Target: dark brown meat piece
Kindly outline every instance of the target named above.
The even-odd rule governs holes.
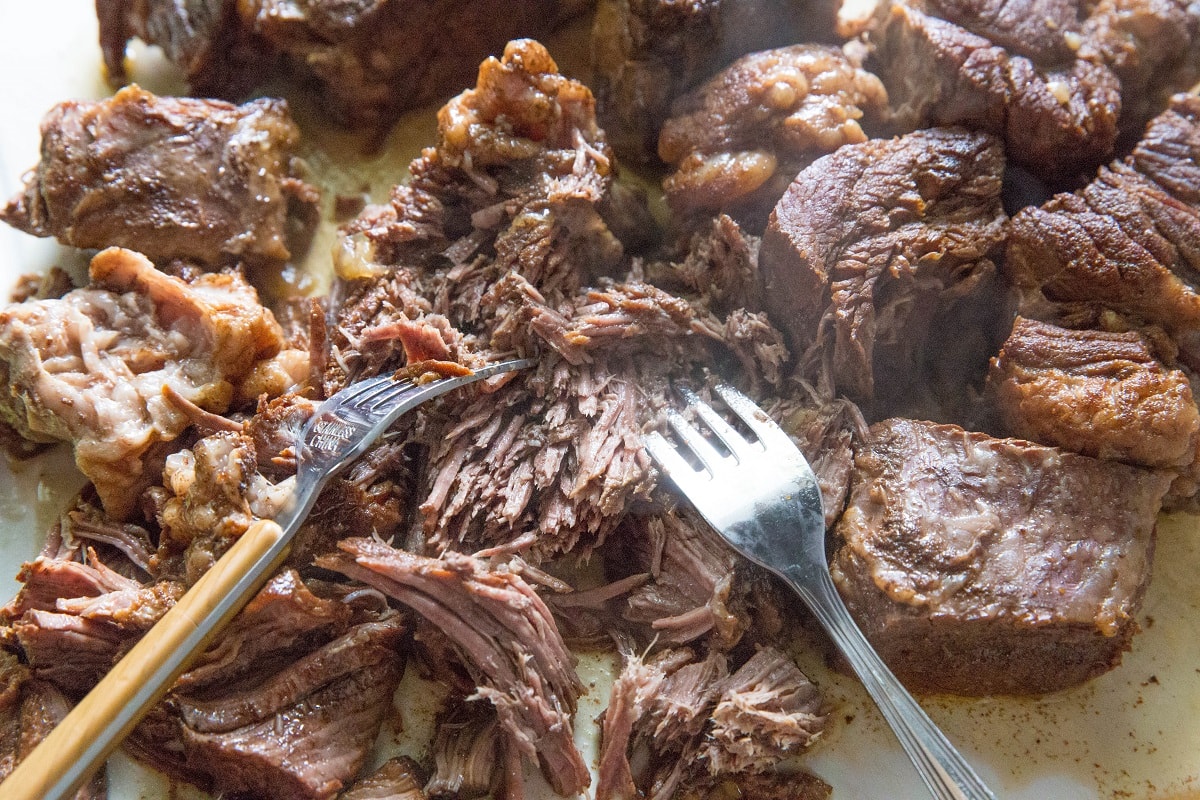
[[[176,259],[210,267],[239,261],[283,261],[290,257],[287,240],[289,204],[315,204],[317,191],[300,180],[294,153],[300,137],[283,100],[263,99],[236,106],[219,101],[157,97],[133,85],[100,102],[65,102],[52,109],[42,122],[41,159],[25,188],[0,213],[0,219],[26,232],[81,248],[125,247],[139,251],[160,265]]]
[[[823,396],[845,393],[875,415],[906,404],[933,418],[951,416],[962,403],[962,383],[983,380],[987,359],[1003,336],[1004,303],[995,265],[1006,219],[999,200],[1004,155],[993,137],[951,129],[935,129],[846,147],[819,160],[799,174],[773,212],[760,251],[767,311],[784,332],[804,374],[814,379]]]
[[[1152,352],[1145,338],[1136,332],[1118,333],[1089,330],[1072,330],[1019,317],[998,356],[993,359],[988,383],[1007,429],[1013,435],[1095,457],[1151,467],[1182,469],[1195,463],[1200,437],[1200,417],[1188,378],[1182,371],[1165,367]]]
[[[346,554],[319,558],[317,564],[363,582],[396,599],[441,628],[476,681],[476,698],[488,700],[496,709],[507,747],[527,761],[540,763],[544,775],[558,794],[569,795],[583,790],[591,779],[572,739],[572,716],[583,687],[547,606],[521,577],[504,568],[490,568],[478,559],[448,551],[440,560],[416,556],[369,539],[353,539],[340,543]]]
[[[134,37],[162,46],[168,58],[183,68],[194,94],[235,98],[277,75],[292,75],[316,86],[325,109],[344,123],[360,125],[391,122],[400,111],[445,98],[471,81],[480,61],[501,49],[510,38],[545,35],[587,7],[587,1],[522,0],[505,4],[503,15],[489,2],[350,0],[99,0],[100,34],[110,78],[119,83],[125,80],[123,61],[127,41]]]
[[[857,457],[850,502],[837,527],[839,541],[831,569],[836,583],[862,630],[901,680],[915,690],[967,694],[1050,692],[1078,684],[1115,667],[1137,628],[1135,618],[1150,574],[1155,519],[1171,477],[1114,462],[1101,461],[1015,439],[995,439],[955,427],[892,418],[871,427],[871,438]]]
[[[237,384],[259,363],[277,354],[283,345],[278,324],[260,303],[254,290],[238,274],[206,274],[189,283],[157,271],[149,261],[135,252],[113,248],[100,252],[90,263],[91,288],[75,290],[58,300],[27,301],[0,309],[0,418],[34,441],[67,441],[74,444],[77,466],[93,481],[108,514],[119,521],[132,513],[142,488],[159,480],[161,449],[191,426],[191,411],[224,413],[235,397]]]
[[[47,682],[31,678],[27,669],[21,665],[15,654],[0,650],[0,781],[4,780],[12,771],[49,733],[69,712],[72,704],[56,687]],[[101,769],[72,795],[72,800],[105,800],[107,795],[105,770]]]
[[[761,230],[770,209],[799,170],[820,155],[834,151],[843,144],[864,142],[867,137],[859,123],[865,114],[876,115],[886,106],[886,93],[878,79],[851,62],[839,49],[814,45],[797,45],[745,55],[702,85],[675,101],[658,139],[658,155],[676,170],[663,182],[667,200],[676,215],[726,210],[755,230]]]
[[[1167,111],[1155,118],[1130,156],[1101,169],[1095,180],[1074,194],[1059,194],[1043,206],[1024,209],[1013,218],[1007,252],[1006,267],[1015,283],[1054,302],[1098,305],[1132,318],[1135,322],[1160,326],[1173,338],[1181,361],[1194,370],[1200,367],[1200,295],[1196,292],[1200,273],[1200,111],[1200,97],[1176,95]]]
[[[397,757],[390,759],[369,775],[356,782],[350,789],[339,796],[339,800],[427,800],[419,779],[419,766],[409,758]]]
[[[978,16],[969,4],[944,3],[945,13],[972,23],[965,28],[924,12],[917,3],[882,2],[869,35],[875,60],[872,64],[886,85],[895,123],[902,130],[938,125],[961,125],[995,134],[1003,140],[1009,159],[1051,179],[1064,179],[1093,168],[1111,156],[1117,137],[1117,124],[1121,109],[1120,80],[1106,65],[1078,58],[1060,59],[1062,47],[1046,45],[1045,38],[1054,36],[1048,24],[1042,35],[1030,35],[1027,27],[1044,24],[1041,16],[1030,16],[1013,6],[1013,16]],[[1011,53],[989,36],[1026,42],[1022,49],[1042,56],[1033,58]],[[1064,9],[1051,8],[1052,15],[1063,16]],[[1012,4],[992,4],[1002,10]]]
[[[816,0],[801,2],[781,0],[600,0],[595,17],[592,41],[594,77],[593,82],[601,107],[601,120],[621,157],[632,161],[653,159],[661,125],[667,119],[672,102],[744,54],[803,41],[833,42],[835,3]]]
[[[499,723],[494,713],[482,713],[466,705],[454,709],[443,718],[437,728],[432,746],[434,765],[434,773],[424,788],[428,797],[455,800],[487,796],[494,786],[499,759]]]
[[[149,714],[126,742],[131,754],[171,776],[215,793],[320,800],[331,798],[353,781],[373,746],[404,667],[398,649],[405,627],[395,612],[361,611],[338,600],[317,597],[292,571],[277,574],[208,650],[197,667],[185,675],[164,701]]]

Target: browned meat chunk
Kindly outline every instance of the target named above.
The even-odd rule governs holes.
[[[136,757],[176,778],[215,793],[314,800],[332,798],[351,783],[366,759],[391,708],[391,699],[404,667],[398,648],[405,628],[395,611],[366,610],[318,597],[291,571],[274,577],[208,651],[199,667],[184,675],[168,697],[147,716],[127,741],[127,747]]]
[[[603,720],[597,800],[614,800],[638,796],[667,797],[690,796],[681,788],[726,783],[770,786],[779,777],[772,772],[781,760],[807,749],[820,735],[826,725],[818,691],[791,660],[775,648],[762,648],[731,675],[726,657],[716,652],[698,661],[689,650],[665,650],[649,661],[630,654],[613,688]],[[797,797],[823,797],[825,793],[808,794],[806,790]],[[804,776],[796,776],[801,786],[809,783]],[[813,790],[824,784],[813,777]]]
[[[321,0],[99,0],[100,35],[111,79],[125,82],[124,58],[127,41],[134,37],[162,46],[168,58],[183,68],[194,93],[235,98],[277,74],[294,75],[316,84],[326,108],[343,121],[356,124],[388,122],[402,110],[446,97],[471,80],[480,61],[517,36],[542,36],[587,7],[587,1],[522,0],[505,4],[502,14],[489,2],[453,2],[446,0],[400,2]]]
[[[978,9],[969,3],[945,2],[925,13],[917,2],[882,2],[870,35],[877,71],[887,87],[895,122],[902,130],[937,125],[962,125],[1001,136],[1010,159],[1050,178],[1068,177],[1089,169],[1109,158],[1114,148],[1121,105],[1120,81],[1108,67],[1064,52],[1060,42],[1070,42],[1070,25],[1055,42],[1056,17],[1071,18],[1071,9],[1047,3],[1047,22],[1038,3],[994,3]],[[962,20],[963,27],[932,15],[940,12]],[[1022,42],[1011,54],[1002,43]]]
[[[424,788],[428,797],[454,800],[487,796],[495,784],[497,768],[500,762],[498,758],[498,721],[495,713],[481,713],[476,709],[465,706],[459,706],[446,715],[437,729],[433,744],[434,773]]]
[[[289,203],[314,204],[317,191],[300,180],[293,153],[300,137],[283,101],[263,98],[238,107],[218,101],[157,97],[134,85],[101,102],[65,102],[53,108],[42,122],[42,157],[27,186],[0,213],[2,220],[36,236],[53,236],[65,244],[81,248],[128,247],[162,265],[176,259],[210,267],[234,261],[282,261],[290,257],[287,244]]]
[[[1088,330],[1071,330],[1019,317],[997,358],[993,359],[989,383],[1006,427],[1013,435],[1095,457],[1152,467],[1183,468],[1195,463],[1200,442],[1200,417],[1187,376],[1179,370],[1167,368],[1155,358],[1145,338],[1136,332],[1118,333]]]
[[[623,159],[642,160],[654,157],[660,129],[675,98],[687,92],[744,54],[803,41],[833,41],[833,20],[836,3],[817,0],[798,2],[783,0],[600,0],[595,17],[592,45],[595,88],[601,104],[602,123]]]
[[[422,789],[422,785],[418,778],[419,768],[410,758],[397,757],[389,760],[369,775],[356,782],[350,789],[339,796],[339,800],[425,800],[426,796]]]
[[[1148,120],[1165,106],[1172,93],[1188,89],[1200,76],[1200,17],[1188,0],[1101,0],[1086,4],[1088,15],[1082,26],[1079,56],[1108,65],[1120,80],[1122,105],[1120,121],[1123,133],[1137,135]]]
[[[859,123],[865,114],[878,114],[886,105],[886,93],[878,79],[853,63],[838,49],[813,45],[797,45],[746,55],[673,104],[671,118],[664,123],[658,142],[658,155],[676,170],[664,182],[667,201],[677,214],[725,209],[760,231],[769,210],[802,166],[844,144],[864,142],[867,137]]]
[[[75,290],[58,300],[27,301],[0,309],[0,419],[33,441],[71,441],[80,470],[93,481],[108,514],[118,520],[131,514],[142,488],[158,480],[155,451],[178,437],[192,423],[187,408],[224,413],[234,398],[237,384],[259,361],[274,356],[284,344],[273,315],[259,304],[255,291],[237,274],[206,274],[189,283],[157,271],[146,257],[113,247],[98,254],[90,263],[91,288]]]
[[[0,781],[4,780],[12,771],[49,733],[67,714],[71,707],[70,701],[53,685],[44,681],[31,678],[28,671],[11,652],[0,651]],[[104,800],[107,796],[105,771],[101,770],[71,796],[72,800]]]
[[[993,259],[997,257],[1006,219],[999,200],[1004,155],[993,137],[950,129],[937,129],[845,147],[819,160],[799,174],[773,212],[759,253],[768,313],[785,332],[805,374],[814,378],[823,394],[844,393],[875,412],[916,402],[922,416],[945,417],[959,400],[963,379],[982,381],[987,359],[1003,336],[1004,302]]]
[[[913,689],[967,694],[1042,693],[1075,685],[1115,667],[1137,628],[1135,619],[1150,573],[1155,519],[1171,477],[1109,461],[1101,461],[1015,439],[995,439],[955,427],[892,418],[872,427],[870,440],[857,457],[850,502],[837,527],[839,542],[832,566],[833,577],[860,626],[900,679]]]
[[[350,539],[340,545],[347,554],[318,558],[317,565],[334,570],[374,587],[415,610],[444,633],[476,681],[476,698],[488,700],[495,707],[508,747],[528,761],[540,763],[544,775],[558,794],[571,795],[584,789],[590,781],[587,768],[572,740],[572,717],[583,686],[547,606],[526,582],[510,570],[491,568],[478,559],[448,551],[440,560],[418,556],[366,539]]]
[[[1041,207],[1027,207],[1013,218],[1005,262],[1014,282],[1055,302],[1094,304],[1167,330],[1179,348],[1179,359],[1194,370],[1200,367],[1200,247],[1200,104],[1200,98],[1180,94],[1172,100],[1170,109],[1155,118],[1130,156],[1101,169],[1094,182],[1074,194],[1059,194]]]

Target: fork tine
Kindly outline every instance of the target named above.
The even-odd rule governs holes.
[[[655,431],[644,438],[643,443],[651,458],[663,473],[672,480],[685,495],[701,490],[708,479],[706,475],[698,471],[680,455],[673,445],[660,433]]]
[[[764,447],[768,448],[784,446],[795,447],[790,437],[751,400],[733,387],[725,384],[714,386],[714,391],[735,415],[755,433]]]
[[[678,387],[679,393],[686,403],[730,452],[738,462],[755,453],[755,448],[717,413],[711,406],[704,402],[692,391],[685,387]]]
[[[729,459],[718,452],[704,436],[697,427],[690,423],[678,412],[673,409],[669,409],[666,414],[667,421],[676,434],[710,473],[714,474],[723,465],[727,463]]]

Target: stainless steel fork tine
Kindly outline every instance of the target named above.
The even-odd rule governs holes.
[[[692,391],[685,387],[679,387],[678,392],[691,410],[695,413],[738,461],[756,452],[756,448],[723,419],[713,408],[703,401]]]
[[[682,457],[673,445],[659,432],[652,432],[642,441],[652,459],[663,473],[671,479],[684,494],[702,489],[704,483],[710,480],[708,475],[696,469]]]
[[[720,454],[696,427],[675,410],[669,409],[666,414],[667,421],[675,433],[710,473],[715,475],[724,464],[728,463],[728,457]]]
[[[788,445],[795,446],[790,437],[777,425],[751,400],[733,387],[725,384],[714,386],[714,391],[737,417],[754,432],[763,446],[769,449],[773,446]]]
[[[384,376],[379,386],[359,397],[354,398],[353,402],[361,407],[372,409],[377,409],[397,396],[406,392],[415,385],[409,380],[395,380],[389,376]]]

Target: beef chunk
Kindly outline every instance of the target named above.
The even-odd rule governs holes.
[[[847,146],[819,160],[799,174],[773,212],[761,247],[759,261],[766,285],[765,300],[772,320],[783,329],[804,373],[814,378],[823,395],[843,393],[865,405],[871,413],[916,402],[922,416],[946,417],[961,400],[962,379],[982,381],[987,359],[1000,339],[1004,305],[994,263],[1006,220],[999,199],[1003,158],[998,142],[988,135],[936,128],[898,138]]]
[[[459,706],[446,715],[438,726],[433,744],[434,773],[425,787],[426,794],[433,798],[471,798],[488,796],[494,786],[498,764],[499,724],[494,713],[479,713],[475,709]]]
[[[1056,17],[1070,18],[1070,10],[1053,3],[994,3],[978,9],[972,3],[942,2],[927,13],[917,4],[898,1],[881,3],[870,34],[877,72],[884,81],[894,113],[894,121],[902,130],[937,125],[962,125],[994,134],[1002,138],[1009,158],[1049,178],[1064,178],[1090,169],[1111,156],[1117,137],[1117,123],[1121,108],[1120,81],[1106,65],[1067,56],[1059,42],[1070,42],[1071,24],[1056,43],[1053,27]],[[933,15],[939,11],[964,22],[964,28]],[[1011,53],[1003,42],[1023,42]],[[1040,5],[1049,6],[1044,17]]]
[[[714,652],[700,661],[688,650],[664,650],[648,661],[627,653],[625,664],[614,685],[602,723],[601,757],[597,793],[598,800],[610,800],[635,796],[678,797],[682,787],[721,784],[772,784],[772,773],[780,760],[808,748],[823,731],[825,720],[818,691],[789,658],[773,647],[760,649],[731,675],[726,656]]]
[[[1200,439],[1200,417],[1187,376],[1179,370],[1167,368],[1155,358],[1144,336],[1135,332],[1117,333],[1089,330],[1072,330],[1019,317],[997,358],[993,359],[989,383],[1006,427],[1013,435],[1095,457],[1152,467],[1181,468],[1194,464]]]
[[[352,782],[373,746],[404,667],[397,649],[405,628],[396,612],[366,611],[315,596],[294,572],[285,572],[272,579],[168,695],[131,734],[126,746],[136,757],[178,779],[193,783],[208,791],[264,797],[331,798]]]
[[[752,52],[802,41],[832,41],[835,3],[813,0],[801,3],[776,0],[600,0],[595,18],[592,45],[595,88],[601,104],[602,122],[623,159],[644,160],[654,157],[660,127],[667,117],[672,101],[739,57]]]
[[[508,747],[529,761],[540,762],[544,775],[558,794],[569,795],[583,790],[591,779],[572,739],[572,716],[583,687],[547,606],[521,577],[503,568],[492,569],[478,559],[448,551],[440,560],[418,556],[366,539],[349,539],[340,545],[346,554],[319,558],[317,564],[368,584],[401,602],[441,628],[476,681],[475,698],[487,700],[495,707]]]
[[[548,0],[523,0],[506,4],[502,15],[490,3],[429,0],[414,3],[326,0],[287,2],[283,0],[198,0],[183,3],[170,0],[99,0],[100,35],[111,79],[125,82],[124,57],[126,42],[134,37],[162,46],[168,58],[183,68],[194,94],[235,98],[275,75],[293,75],[315,85],[325,108],[343,122],[359,125],[391,122],[400,111],[449,96],[472,78],[480,61],[498,50],[512,37],[544,35],[588,5],[581,0],[559,3]]]
[[[667,201],[677,214],[736,208],[735,215],[760,231],[769,211],[797,172],[817,156],[866,139],[859,120],[886,107],[886,94],[879,79],[857,67],[838,49],[813,45],[796,45],[746,55],[696,89],[680,98],[672,105],[672,116],[664,123],[658,143],[658,154],[676,169],[664,182]]]
[[[280,261],[288,259],[288,204],[315,204],[317,191],[300,180],[294,153],[300,137],[283,101],[263,98],[238,107],[218,101],[157,97],[134,86],[100,102],[65,102],[52,109],[42,122],[42,158],[26,187],[0,213],[0,218],[23,231],[81,248],[125,247],[135,249],[161,265],[176,259],[211,267],[234,261]]]
[[[258,361],[275,355],[283,345],[276,321],[259,303],[255,291],[237,274],[207,274],[189,283],[158,272],[144,256],[112,247],[95,256],[90,265],[91,288],[75,290],[58,300],[29,301],[0,309],[0,417],[27,438],[39,441],[68,441],[75,445],[76,464],[94,483],[107,512],[118,521],[132,513],[142,487],[157,481],[154,451],[178,437],[192,421],[180,405],[220,413],[230,406],[237,384]]]
[[[1200,367],[1200,296],[1196,290],[1200,264],[1200,134],[1200,98],[1178,94],[1168,110],[1154,119],[1131,155],[1101,170],[1094,181],[1074,194],[1059,194],[1042,206],[1026,208],[1013,218],[1005,263],[1015,283],[1054,302],[1094,304],[1166,330],[1178,345],[1180,361],[1194,370]]]
[[[1197,79],[1196,69],[1200,64],[1200,17],[1186,0],[1101,0],[1086,5],[1089,13],[1082,26],[1079,50],[1080,57],[1106,64],[1120,80],[1122,105],[1120,122],[1123,133],[1138,136],[1143,125],[1164,106],[1172,93],[1188,89]]]
[[[356,782],[350,789],[339,796],[339,800],[425,800],[426,796],[422,789],[422,785],[417,776],[421,773],[416,763],[405,757],[396,757],[387,761],[371,774]]]
[[[1171,477],[1108,461],[1101,461],[1015,439],[995,439],[955,427],[891,418],[872,427],[870,440],[858,456],[849,505],[836,528],[840,540],[832,565],[833,578],[860,626],[900,679],[913,689],[968,694],[1048,692],[1075,685],[1115,667],[1137,628],[1135,619],[1150,572],[1155,518]]]
[[[9,626],[8,635],[18,644],[35,678],[51,683],[70,696],[81,697],[106,674],[120,654],[150,629],[183,593],[183,587],[170,579],[144,584],[120,573],[103,563],[92,548],[80,555],[78,547],[68,547],[55,554],[45,554],[23,566],[18,576],[23,585],[16,597],[0,610],[0,619]]]
[[[4,780],[21,761],[65,718],[71,707],[70,701],[55,687],[47,682],[31,678],[29,672],[12,652],[0,651],[0,781]],[[72,800],[104,800],[107,796],[105,771],[101,770],[71,796]]]

